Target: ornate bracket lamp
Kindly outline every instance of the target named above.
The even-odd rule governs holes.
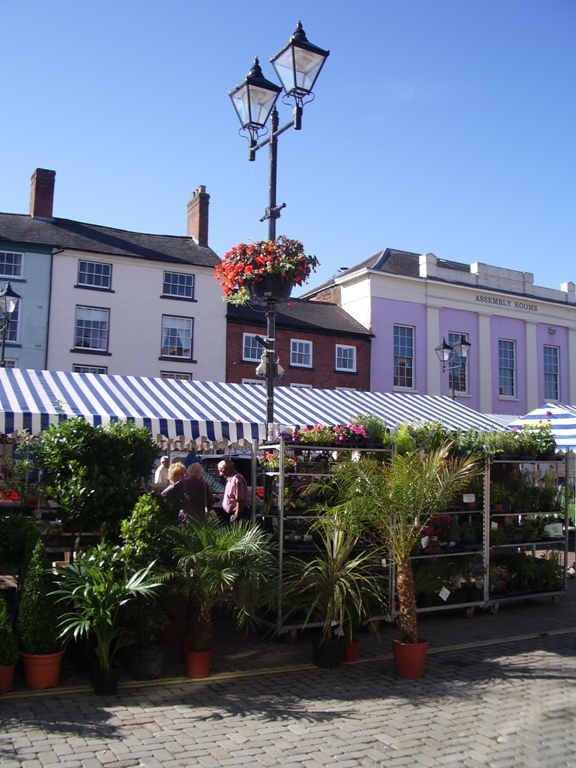
[[[462,363],[466,363],[471,345],[461,333],[459,342],[452,345],[447,343],[444,337],[442,343],[434,349],[442,365],[442,372],[448,371],[453,374],[455,370],[461,367]],[[451,398],[455,400],[454,378],[449,378],[450,385]]]

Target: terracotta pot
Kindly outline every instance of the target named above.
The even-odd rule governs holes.
[[[94,688],[94,693],[97,695],[117,695],[117,691],[119,672],[119,666],[117,665],[107,669],[102,669],[99,667],[92,667],[92,676]]]
[[[262,280],[249,285],[249,291],[252,299],[265,299],[284,300],[289,298],[294,284],[293,281],[284,279],[280,274],[268,274],[263,276]]]
[[[358,655],[360,639],[355,638],[351,641],[345,641],[344,650],[344,655],[343,659],[345,663],[351,663],[357,661]]]
[[[426,639],[418,639],[418,643],[405,643],[395,639],[393,642],[393,651],[394,671],[397,676],[413,679],[420,678],[424,675],[428,642]]]
[[[176,645],[177,623],[177,617],[173,617],[168,620],[168,622],[162,631],[158,636],[158,641],[161,645],[166,646]]]
[[[212,654],[212,650],[203,652],[201,652],[186,650],[186,673],[188,677],[195,679],[205,678],[209,676],[210,667]]]
[[[0,694],[7,693],[13,689],[14,677],[14,671],[17,663],[10,665],[0,665]]]
[[[61,661],[63,656],[64,651],[60,651],[52,654],[29,654],[22,652],[21,655],[24,665],[25,683],[28,688],[35,689],[44,689],[59,686]]]

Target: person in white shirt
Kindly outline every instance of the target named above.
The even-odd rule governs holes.
[[[169,460],[167,456],[163,456],[160,461],[160,464],[156,470],[154,478],[155,483],[163,486],[167,486],[168,482],[168,472]]]

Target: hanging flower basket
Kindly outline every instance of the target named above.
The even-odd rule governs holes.
[[[248,244],[242,242],[225,254],[221,262],[215,269],[215,276],[221,282],[225,301],[238,305],[244,304],[251,298],[255,300],[269,299],[284,300],[288,298],[294,285],[302,285],[319,264],[317,257],[306,255],[301,242],[281,236],[274,241],[266,240]]]

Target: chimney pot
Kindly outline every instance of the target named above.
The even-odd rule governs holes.
[[[56,171],[37,168],[31,178],[30,216],[44,218],[53,218],[53,206],[55,179]]]
[[[206,193],[206,186],[200,185],[196,191],[192,193],[192,197],[188,204],[188,217],[187,236],[192,238],[201,246],[208,246],[208,240],[209,202],[210,195]]]

